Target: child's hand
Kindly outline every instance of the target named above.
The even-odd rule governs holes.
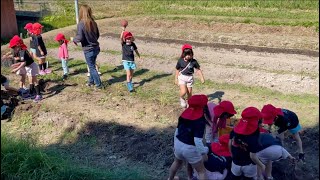
[[[43,57],[44,53],[42,50],[40,53]]]
[[[175,80],[174,84],[179,86],[178,81],[178,79],[176,77]]]
[[[205,81],[202,77],[201,82],[203,85],[205,82]]]

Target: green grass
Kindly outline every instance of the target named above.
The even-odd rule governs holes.
[[[147,179],[146,177],[135,170],[128,169],[115,171],[112,172],[105,169],[98,169],[82,165],[76,165],[53,151],[45,152],[40,148],[33,144],[31,139],[25,140],[15,138],[5,133],[1,132],[1,178],[6,179],[26,179],[30,180],[37,179],[75,179],[79,180],[103,179],[117,180],[124,179]]]
[[[93,2],[84,0],[79,3],[89,4],[92,8],[96,19],[101,19],[107,17],[113,17],[134,16],[138,15],[143,16],[162,16],[165,18],[173,18],[169,16],[183,16],[190,15],[194,17],[190,18],[184,18],[185,22],[192,19],[198,21],[236,23],[253,23],[261,25],[281,26],[283,25],[292,26],[315,27],[315,31],[319,31],[319,14],[318,12],[319,2],[314,0],[307,1],[289,0],[270,1],[252,0],[243,0],[229,1],[225,0],[219,1],[188,1],[176,0],[146,1],[141,0],[133,1],[113,1],[112,3],[108,2],[98,1]],[[75,15],[74,2],[60,0],[53,3],[53,4],[63,11],[54,12],[54,14],[48,15],[39,20],[45,27],[43,32],[76,24]],[[26,32],[23,28],[27,22],[18,22],[19,33],[23,33],[23,36],[26,37]],[[172,17],[175,19],[179,19],[179,17]]]

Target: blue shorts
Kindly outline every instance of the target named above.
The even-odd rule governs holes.
[[[129,61],[123,60],[123,65],[125,70],[132,70],[136,69],[136,65],[134,61]]]
[[[294,129],[289,129],[289,131],[291,134],[295,134],[301,130],[303,128],[299,125],[301,124],[298,124],[297,127],[293,128]]]
[[[30,50],[35,56],[36,52],[36,49],[32,48],[30,48]]]

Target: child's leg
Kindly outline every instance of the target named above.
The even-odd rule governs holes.
[[[61,59],[62,66],[63,70],[63,74],[66,75],[68,75],[69,69],[68,68],[68,64],[67,66],[68,62],[64,59]]]
[[[188,89],[187,91],[187,86],[185,85],[181,85],[179,86],[180,88],[180,98],[184,99],[184,97],[187,93]]]
[[[42,57],[41,59],[43,67],[43,69],[47,75],[48,74],[51,73],[51,70],[47,67],[46,58],[47,57]]]
[[[267,177],[272,177],[272,161],[268,161],[266,165],[266,171],[265,169]]]
[[[200,162],[193,164],[192,165],[193,168],[197,171],[199,178],[199,180],[205,180],[207,179],[206,170],[205,166],[204,165],[202,159]]]
[[[193,176],[193,170],[192,166],[188,163],[187,162],[186,169],[187,167],[187,172],[188,180],[192,180]]]
[[[26,86],[25,82],[26,80],[26,74],[20,74],[20,78],[19,87],[21,88],[25,88]]]
[[[183,161],[176,158],[175,159],[173,163],[170,168],[169,172],[169,176],[168,180],[173,180],[178,170],[181,168]]]
[[[192,87],[188,87],[187,90],[187,99],[189,99],[192,95]]]

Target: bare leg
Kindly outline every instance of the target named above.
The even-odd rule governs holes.
[[[21,88],[25,88],[26,86],[25,87],[26,75],[24,74],[20,74],[21,78],[20,77],[19,87]]]
[[[188,180],[191,180],[193,176],[193,169],[191,165],[192,164],[187,163],[186,168],[187,168],[187,172]]]
[[[192,87],[188,87],[187,90],[188,88],[187,95],[188,100],[192,95]]]
[[[183,161],[176,158],[175,159],[173,163],[170,168],[169,172],[169,176],[168,180],[172,180],[174,179],[177,172],[181,167],[183,162]]]
[[[205,168],[202,159],[200,162],[193,164],[192,165],[192,166],[197,172],[199,176],[199,180],[203,180],[207,179],[206,173],[206,169]]]
[[[268,161],[266,165],[266,173],[267,177],[272,177],[272,161]]]

